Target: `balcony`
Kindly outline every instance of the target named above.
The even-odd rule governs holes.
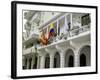
[[[81,40],[82,41],[86,41],[90,39],[88,36],[90,35],[90,24],[87,25],[83,26],[82,26],[79,28],[73,29],[62,35],[55,37],[54,38],[52,42],[52,43],[38,47],[38,50],[40,50],[44,49],[45,51],[45,48],[48,48],[56,46],[54,45],[65,44],[63,45],[68,44],[70,43],[66,43],[71,40],[78,42],[77,41]],[[81,38],[81,39],[80,40],[80,38]],[[86,39],[85,40],[85,38],[86,38]]]
[[[34,43],[38,41],[39,39],[39,35],[34,33],[35,34],[33,34],[26,38],[23,42],[24,45],[26,45],[33,42]]]
[[[33,47],[25,49],[23,49],[23,55],[30,54],[31,53],[35,53],[36,51],[36,49],[33,45]]]
[[[90,29],[90,24],[87,25],[83,26],[82,26],[79,28],[74,29],[69,32],[71,34],[69,36],[71,37],[82,33],[85,32],[89,31]]]

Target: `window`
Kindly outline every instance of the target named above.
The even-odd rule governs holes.
[[[87,25],[91,22],[90,19],[90,14],[86,14],[85,16],[82,16],[81,21],[82,22],[82,26]]]
[[[31,69],[32,58],[30,58],[29,61],[29,69]]]
[[[66,51],[65,58],[65,67],[74,67],[74,54],[73,50],[69,49]]]
[[[80,66],[86,66],[86,56],[83,54],[81,54],[80,57]]]
[[[65,27],[64,29],[65,25],[65,17],[64,17],[60,19],[58,25],[58,35],[61,35],[64,31]]]
[[[54,15],[54,12],[52,12],[52,15]]]
[[[60,66],[60,55],[57,51],[54,57],[54,68],[59,68]]]
[[[69,58],[68,63],[68,67],[74,67],[74,57],[71,55]]]
[[[33,69],[37,69],[37,62],[38,58],[36,54],[34,55],[35,57],[35,61],[34,62]]]
[[[26,49],[32,47],[33,45],[33,43],[29,43],[31,44],[26,45]]]
[[[50,66],[50,58],[48,53],[45,58],[45,68],[49,68]]]
[[[91,49],[90,46],[86,45],[88,46],[84,46],[80,51],[80,57],[79,55],[80,62],[80,66],[90,66],[91,64],[91,51],[90,53]]]

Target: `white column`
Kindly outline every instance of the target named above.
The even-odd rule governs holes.
[[[62,52],[64,51],[60,52],[60,67],[63,68],[64,68],[64,62],[65,64],[64,56],[64,52]]]
[[[79,66],[79,57],[78,50],[77,48],[74,52],[74,66],[77,67]]]
[[[27,58],[27,69],[29,69],[29,58]]]
[[[50,68],[53,68],[54,64],[54,55],[52,54],[50,54]]]
[[[31,69],[33,69],[34,61],[35,61],[34,58],[35,58],[33,54],[32,58],[31,67]]]
[[[38,60],[38,68],[42,69],[45,68],[45,56],[46,52],[44,48],[43,50],[39,51],[38,52],[38,57],[39,55]]]
[[[22,56],[22,66],[25,66],[25,58],[26,57]]]
[[[37,69],[41,68],[40,67],[40,56],[38,54],[37,65]]]
[[[58,31],[59,21],[57,19],[57,34],[58,36]]]
[[[41,60],[41,56],[39,56],[39,68],[40,70]]]
[[[71,25],[73,24],[72,19],[72,13],[70,13],[70,21],[71,19],[70,26],[71,24],[70,28],[72,29],[73,26]]]
[[[65,27],[64,25],[65,31],[64,32],[66,33],[68,28],[67,17],[67,15],[65,15]]]
[[[45,65],[45,56],[43,56],[45,55],[41,56],[41,60],[40,63],[41,61],[40,68],[43,69]]]
[[[64,66],[65,60],[64,53],[67,48],[67,46],[66,45],[60,46],[62,45],[56,45],[56,47],[60,53],[60,67],[63,68]]]
[[[57,50],[54,46],[53,48],[47,49],[49,48],[45,48],[45,51],[50,54],[50,68],[53,68],[54,64],[54,55]]]
[[[58,35],[59,37],[58,33],[59,21],[57,19],[57,35],[56,40],[58,40]]]
[[[66,20],[67,16],[65,14],[65,27],[67,24],[67,18]]]
[[[73,27],[72,17],[72,13],[70,13],[70,29],[74,28]],[[69,36],[72,36],[71,31],[69,32]]]

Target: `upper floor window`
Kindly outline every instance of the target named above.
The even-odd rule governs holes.
[[[33,45],[33,43],[29,43],[31,44],[26,45],[26,49],[32,47]]]
[[[82,24],[82,26],[87,25],[91,22],[90,18],[90,14],[85,14],[87,15],[82,16],[81,20]]]
[[[52,16],[53,15],[56,13],[52,12]]]
[[[64,31],[65,21],[65,17],[64,17],[60,19],[58,25],[58,35],[62,34]]]

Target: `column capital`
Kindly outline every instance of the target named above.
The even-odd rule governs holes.
[[[54,53],[58,50],[54,49],[45,48],[45,51],[48,53]]]
[[[64,52],[65,51],[67,47],[65,46],[60,45],[56,45],[56,49],[61,52]]]
[[[43,56],[44,55],[48,52],[45,51],[45,49],[41,50],[40,50],[37,52],[38,54]]]
[[[75,49],[76,49],[76,45],[77,46],[71,39],[69,42],[70,46],[74,48]]]

